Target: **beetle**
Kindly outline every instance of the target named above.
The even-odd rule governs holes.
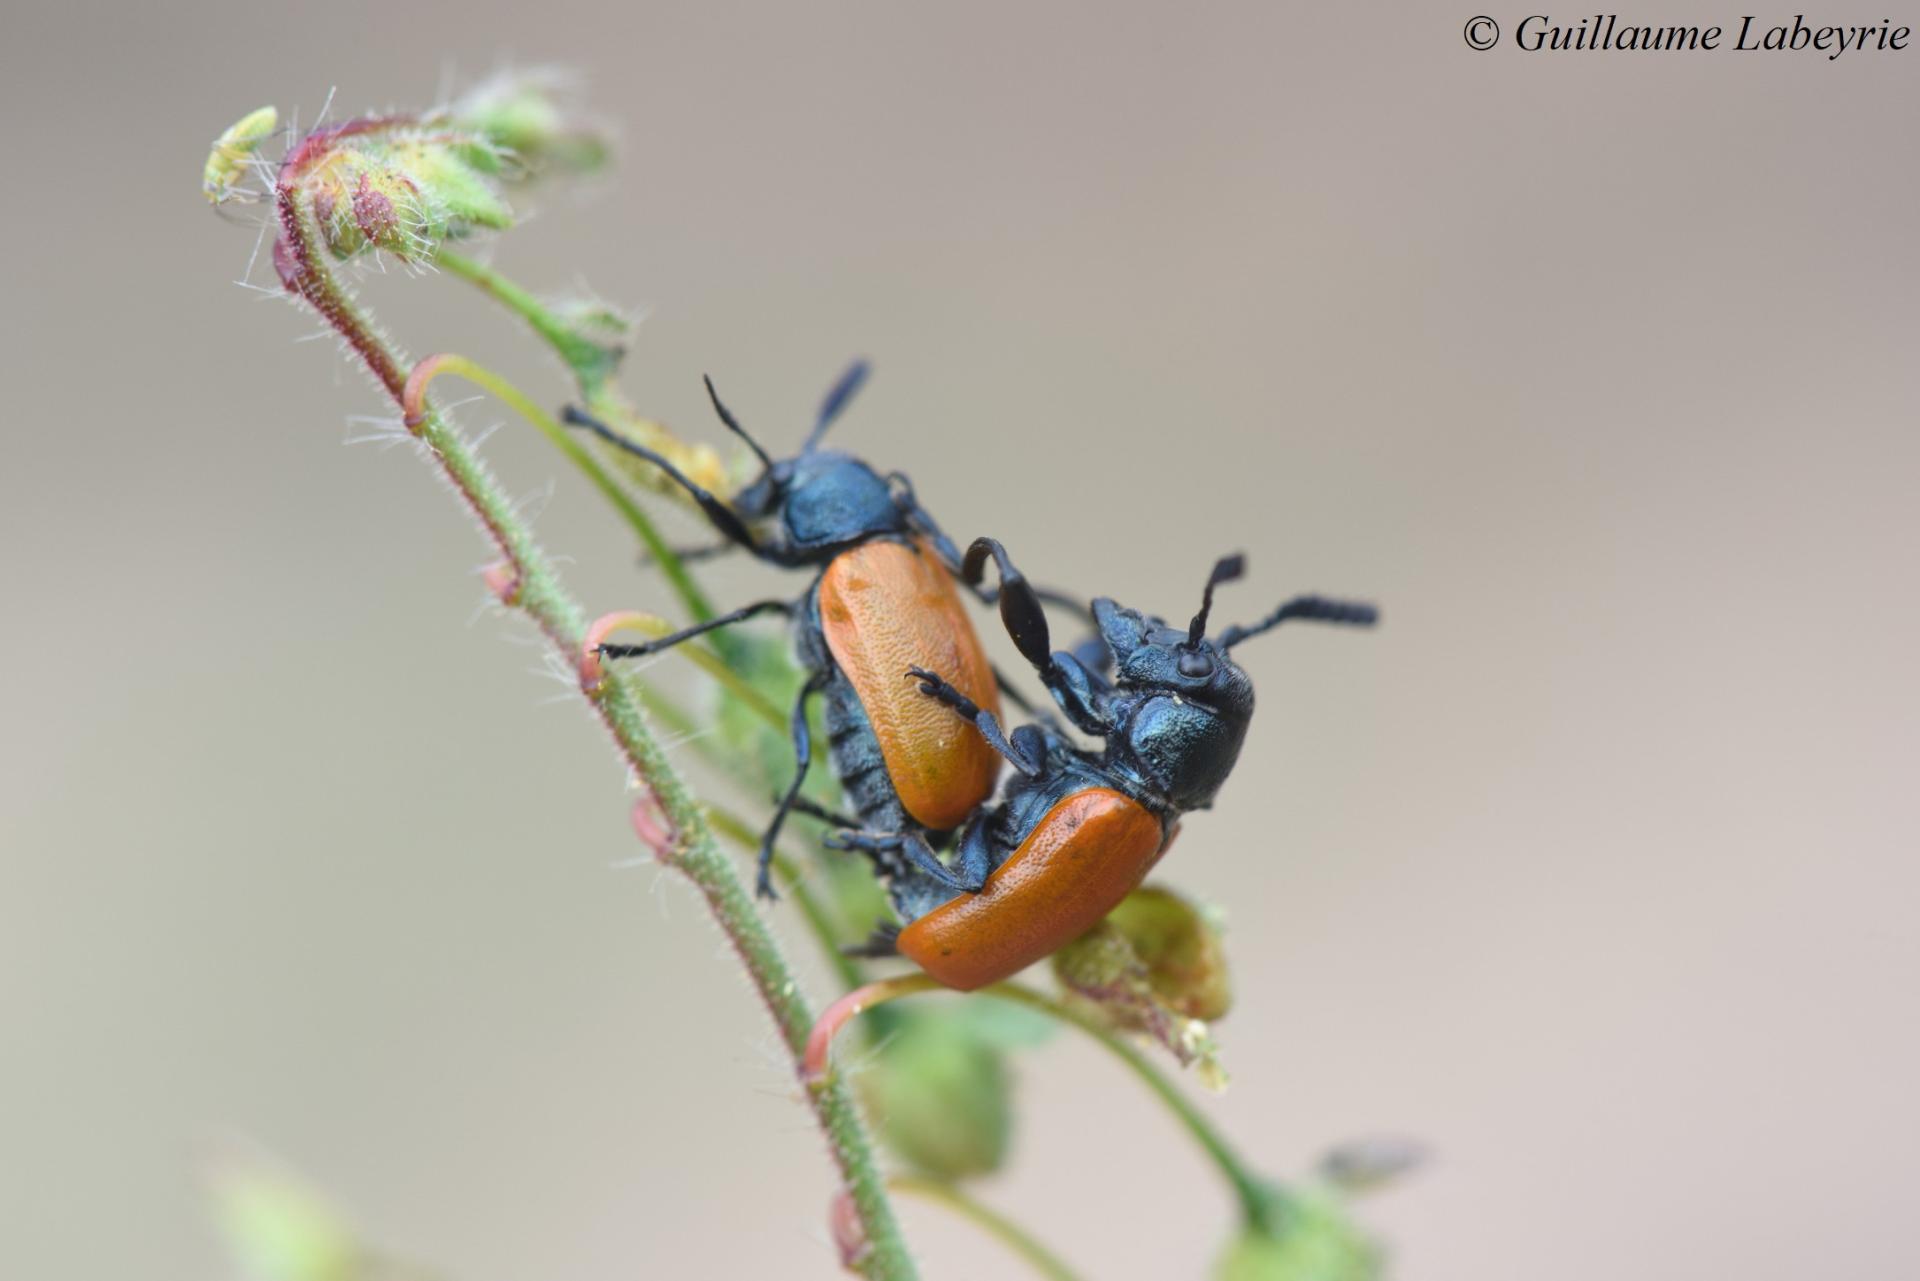
[[[1100,751],[1082,750],[1054,723],[1027,724],[1006,735],[996,714],[939,671],[916,665],[905,673],[923,695],[950,710],[1015,769],[999,802],[976,812],[960,834],[951,866],[929,873],[923,836],[913,831],[838,833],[828,843],[883,856],[899,850],[911,866],[888,877],[895,906],[905,924],[892,939],[876,938],[874,951],[896,950],[947,986],[969,991],[1004,978],[1048,955],[1098,922],[1138,885],[1168,846],[1181,814],[1210,807],[1237,759],[1255,706],[1252,681],[1229,654],[1235,645],[1292,620],[1370,627],[1380,618],[1375,606],[1312,595],[1294,597],[1254,624],[1205,635],[1216,587],[1243,575],[1242,556],[1221,557],[1208,576],[1199,610],[1184,631],[1104,597],[1092,601],[1099,645],[1053,653],[1039,600],[998,542],[984,537],[969,546],[962,573],[974,582],[990,557],[999,571],[1001,615],[1009,634],[1073,727],[1104,740]]]
[[[665,457],[624,437],[579,408],[567,407],[562,417],[658,467],[686,491],[728,543],[776,566],[818,570],[802,596],[757,601],[645,643],[602,645],[599,654],[614,659],[654,654],[715,629],[773,612],[791,618],[799,661],[808,674],[791,712],[790,731],[797,767],[760,842],[756,886],[761,897],[775,898],[770,873],[772,850],[787,816],[796,809],[842,826],[931,833],[940,840],[992,794],[1000,760],[987,742],[899,681],[896,673],[910,666],[940,669],[972,704],[998,711],[1000,684],[954,586],[962,562],[958,550],[920,505],[908,478],[898,472],[883,475],[852,453],[819,448],[821,439],[866,378],[867,365],[856,361],[829,391],[798,454],[777,461],[738,423],[707,378],[707,392],[719,419],[761,460],[762,474],[726,501],[694,482]],[[823,695],[830,756],[857,821],[813,807],[799,796],[814,752],[806,705]],[[924,838],[910,849],[929,875],[946,873]],[[1019,608],[1039,609],[1039,597],[1066,598],[1029,589]],[[969,584],[983,600],[996,601],[1000,593],[980,587],[977,573]]]

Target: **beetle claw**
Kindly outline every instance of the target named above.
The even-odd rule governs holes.
[[[770,861],[761,863],[756,878],[755,890],[757,898],[769,902],[777,902],[781,897],[773,885]]]

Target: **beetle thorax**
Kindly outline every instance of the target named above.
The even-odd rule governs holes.
[[[886,482],[865,463],[842,453],[819,453],[803,457],[792,478],[783,505],[782,517],[788,539],[796,546],[823,546],[850,543],[881,534],[904,532],[905,524],[893,494]]]

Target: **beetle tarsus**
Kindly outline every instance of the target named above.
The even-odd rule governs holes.
[[[884,959],[898,955],[897,941],[901,927],[891,922],[882,921],[876,924],[868,938],[859,943],[844,946],[839,950],[843,956],[868,959]]]
[[[987,874],[986,862],[963,859],[958,869],[951,869],[941,862],[925,839],[917,831],[900,834],[897,848],[914,866],[945,886],[959,892],[976,893],[984,886]]]
[[[982,710],[975,703],[944,678],[929,670],[915,666],[908,668],[907,678],[919,682],[919,688],[922,693],[948,706],[969,720],[974,719]]]
[[[796,797],[790,808],[794,811],[841,829],[857,830],[860,826],[858,821],[814,802],[803,796]],[[771,799],[777,804],[781,797],[776,793]]]
[[[794,606],[793,602],[782,600],[765,600],[748,605],[669,634],[639,643],[602,644],[595,649],[600,657],[613,659],[652,656],[711,631],[737,623],[767,612],[792,613]]]
[[[986,743],[1028,777],[1037,775],[1044,766],[1044,737],[1037,727],[1024,726],[1015,731],[1010,742],[993,713],[979,707],[943,678],[925,669],[911,667],[907,678],[918,681],[922,693],[950,707],[974,725]]]
[[[772,849],[771,845],[763,845],[760,852],[756,873],[755,892],[757,897],[770,903],[778,901],[781,897],[774,886],[771,875]]]

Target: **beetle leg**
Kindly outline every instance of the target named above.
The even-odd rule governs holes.
[[[860,826],[858,821],[815,803],[804,796],[797,796],[790,807],[794,811],[841,829],[858,830]]]
[[[1046,755],[1046,735],[1040,726],[1029,724],[1018,727],[1012,732],[1009,757],[1023,773],[1030,777],[1036,776],[1042,772]],[[1024,760],[1026,765],[1020,764]]]
[[[1074,645],[1068,652],[1089,674],[1105,679],[1112,667],[1112,654],[1104,638],[1096,632]]]
[[[807,701],[826,685],[826,677],[815,672],[802,687],[795,701],[791,723],[792,742],[796,759],[795,775],[776,810],[762,839],[757,862],[756,892],[759,897],[770,900],[779,898],[772,884],[771,868],[775,844],[787,815],[795,806],[807,775],[812,756],[812,738],[807,716]]]
[[[998,667],[989,664],[997,689],[1012,703],[1028,716],[1037,719],[1045,719],[1049,713],[1036,707],[1009,679]]]
[[[1106,737],[1116,729],[1111,709],[1110,687],[1105,679],[1083,665],[1073,654],[1063,652],[1054,656],[1051,667],[1043,676],[1043,680],[1060,709],[1074,726],[1083,732]]]
[[[993,712],[981,708],[943,678],[925,669],[913,666],[908,672],[909,679],[917,680],[922,693],[950,707],[974,725],[988,745],[1008,760],[1022,773],[1030,777],[1040,774],[1044,759],[1044,748],[1039,745],[1039,733],[1036,729],[1032,738],[1022,731],[1016,731],[1010,743]]]
[[[941,862],[924,836],[915,831],[884,833],[849,831],[832,833],[821,842],[829,848],[864,852],[872,855],[896,853],[944,887],[959,892],[977,892],[985,882],[987,868],[984,860],[973,861],[963,856],[958,874]]]
[[[898,853],[901,841],[897,834],[878,833],[855,829],[842,829],[823,834],[820,839],[821,846],[829,850],[861,853],[870,861],[876,874],[892,882],[906,871]]]
[[[992,850],[986,813],[982,812],[975,817],[963,831],[957,846],[955,857],[960,878],[975,892],[984,886],[992,867]],[[1016,731],[1016,740],[1021,735]]]
[[[730,540],[723,543],[674,548],[670,549],[673,557],[684,563],[698,562],[719,557],[735,551],[739,545]],[[656,562],[650,551],[643,549],[636,555],[636,564],[644,569]]]
[[[997,540],[981,536],[968,547],[962,566],[963,576],[968,583],[978,585],[982,579],[986,561],[990,556],[998,568],[1000,579],[997,602],[1004,626],[1020,652],[1034,667],[1044,673],[1051,662],[1050,631],[1040,599]]]
[[[901,834],[899,850],[913,865],[943,885],[959,892],[976,893],[985,885],[987,868],[983,859],[977,865],[963,856],[957,870],[950,869],[939,860],[925,838],[915,831]]]
[[[783,600],[763,600],[737,609],[673,633],[642,643],[607,644],[599,646],[597,651],[602,657],[614,659],[645,656],[661,652],[704,633],[745,620],[760,614],[775,611],[790,615],[796,607],[794,602]]]
[[[882,959],[898,955],[897,938],[901,927],[890,922],[882,921],[876,925],[868,938],[857,944],[843,946],[840,950],[841,955],[855,958]]]
[[[901,833],[878,833],[854,829],[836,832],[824,836],[821,843],[824,847],[835,850],[864,852],[870,854],[888,853],[898,850],[905,840]]]
[[[894,471],[887,474],[888,485],[897,491],[895,497],[896,506],[927,539],[947,569],[957,575],[961,569],[961,557],[959,551],[948,536],[919,503],[910,478],[904,472]]]
[[[961,577],[974,596],[986,605],[997,605],[1002,593],[1000,587],[991,587],[968,575],[966,561],[948,536],[919,504],[910,480],[904,473],[896,471],[888,474],[887,479],[900,490],[899,502],[909,519],[925,535],[948,570]],[[1061,591],[1027,584],[1026,589],[1040,601],[1061,607],[1091,621],[1091,609],[1085,601]]]
[[[688,493],[715,527],[731,541],[756,554],[764,552],[740,516],[722,500],[693,481],[662,455],[625,437],[583,410],[569,404],[563,411],[562,420],[571,425],[584,427],[614,446],[645,460],[662,470]]]

